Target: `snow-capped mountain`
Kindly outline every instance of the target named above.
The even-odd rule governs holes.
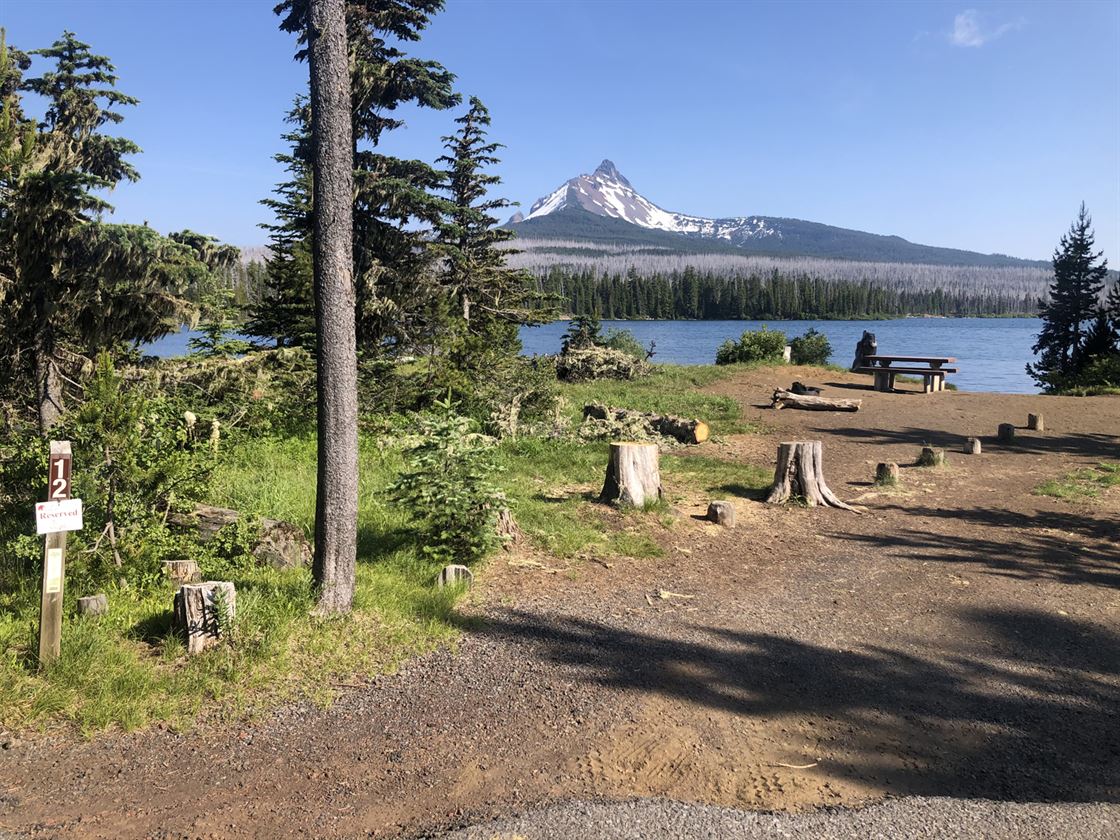
[[[781,238],[782,234],[761,217],[744,217],[712,219],[667,211],[640,195],[610,160],[604,160],[591,175],[582,174],[569,180],[547,196],[534,203],[524,221],[539,218],[567,208],[579,207],[597,215],[616,218],[641,227],[725,241],[735,245],[749,239]]]
[[[683,252],[747,252],[777,256],[805,256],[862,261],[978,266],[1046,265],[999,254],[988,254],[914,243],[898,236],[877,234],[791,218],[750,216],[713,219],[665,210],[638,193],[610,160],[604,160],[594,172],[570,179],[548,195],[536,201],[523,219],[516,213],[507,223],[522,240],[567,240],[584,242],[619,243]]]

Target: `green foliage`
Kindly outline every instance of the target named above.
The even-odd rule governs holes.
[[[728,339],[717,348],[716,365],[723,365],[741,363],[761,363],[782,362],[786,340],[784,332],[768,330],[765,326],[761,330],[744,332],[738,341]]]
[[[468,418],[454,413],[451,402],[437,404],[438,412],[419,417],[417,435],[404,451],[405,467],[390,489],[393,498],[413,512],[422,524],[427,540],[421,551],[425,556],[445,562],[471,563],[483,557],[496,540],[495,521],[505,497],[492,481],[497,469],[493,449],[495,440],[474,430],[474,423]]]
[[[1120,394],[1120,352],[1091,358],[1082,370],[1075,374],[1067,377],[1052,376],[1049,381],[1052,392],[1066,395],[1085,396],[1115,394]]]
[[[1068,388],[1096,384],[1079,382],[1081,374],[1096,359],[1120,351],[1120,339],[1114,327],[1115,313],[1110,312],[1111,304],[1101,305],[1100,298],[1108,272],[1103,252],[1093,252],[1094,234],[1091,228],[1092,223],[1083,202],[1077,219],[1062,237],[1053,257],[1054,278],[1050,288],[1050,300],[1038,302],[1043,325],[1033,349],[1039,359],[1025,369],[1045,391],[1053,393]]]
[[[584,349],[601,343],[601,326],[599,317],[593,314],[575,316],[571,321],[562,339],[562,353],[566,353],[572,349]]]
[[[1094,466],[1072,472],[1061,479],[1048,481],[1036,488],[1034,492],[1039,495],[1045,495],[1069,501],[1082,501],[1098,497],[1102,491],[1106,491],[1112,488],[1120,487],[1120,462],[1102,462]]]
[[[646,360],[654,356],[654,342],[650,344],[649,348],[644,347],[637,339],[631,331],[624,329],[617,329],[611,328],[602,339],[600,343],[604,346],[624,353],[640,360]]]
[[[791,351],[791,363],[798,365],[813,365],[820,366],[826,364],[832,352],[831,346],[826,336],[811,327],[803,336],[795,337],[790,341]]]

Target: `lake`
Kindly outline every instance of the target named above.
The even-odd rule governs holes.
[[[947,378],[961,390],[1036,394],[1038,390],[1023,368],[1033,357],[1031,350],[1041,323],[1037,318],[964,318],[958,319],[914,318],[872,321],[602,321],[604,331],[612,328],[629,330],[645,345],[656,342],[654,361],[687,364],[712,364],[718,345],[728,338],[738,338],[743,331],[760,329],[763,325],[784,332],[789,339],[814,328],[828,337],[834,352],[830,361],[845,366],[851,365],[855,347],[865,329],[876,334],[880,353],[896,355],[941,355],[957,357],[960,372]],[[523,348],[526,355],[558,353],[568,322],[561,321],[522,330]],[[191,333],[184,331],[167,336],[143,349],[156,357],[185,355]]]

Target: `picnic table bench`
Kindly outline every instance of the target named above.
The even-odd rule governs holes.
[[[873,374],[875,378],[874,386],[877,391],[890,391],[894,389],[896,375],[901,374],[917,375],[923,377],[923,388],[925,393],[940,391],[944,390],[945,374],[957,372],[957,368],[944,366],[957,360],[952,357],[883,355],[876,354],[862,357],[863,365],[855,369],[855,372]]]

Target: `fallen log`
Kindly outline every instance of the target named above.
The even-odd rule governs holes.
[[[772,398],[772,407],[776,409],[789,408],[824,411],[847,411],[854,412],[860,410],[861,400],[855,399],[838,399],[796,394],[791,391],[779,388],[774,391]]]
[[[700,444],[710,437],[710,427],[702,420],[685,418],[606,406],[602,404],[592,403],[584,406],[583,412],[584,420],[589,417],[602,420],[617,421],[632,419],[640,419],[648,425],[651,431],[664,436],[672,437],[682,443],[691,444]]]

